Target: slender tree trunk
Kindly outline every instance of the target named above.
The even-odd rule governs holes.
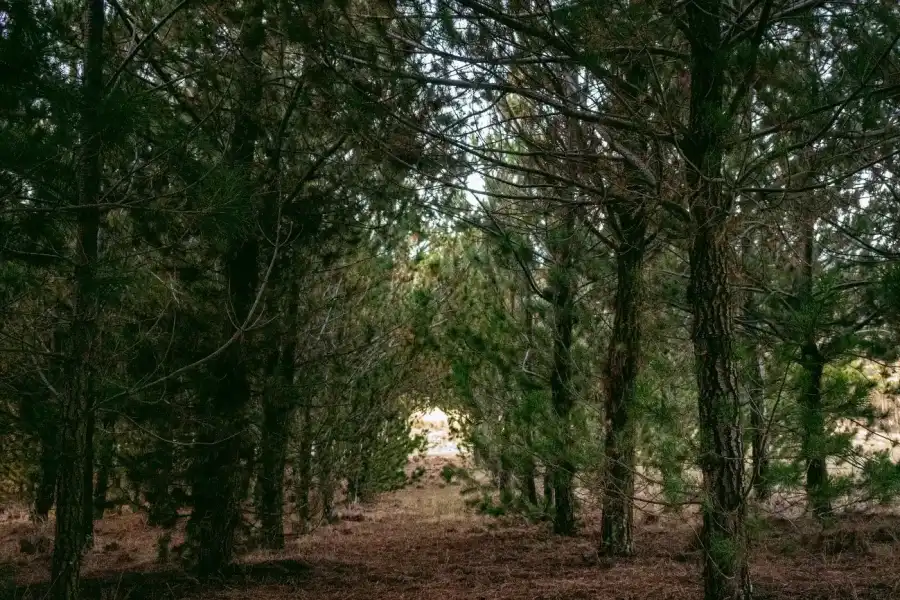
[[[551,397],[559,433],[557,457],[552,470],[552,484],[554,504],[554,532],[561,535],[572,535],[575,531],[575,502],[573,484],[575,466],[571,456],[570,412],[574,406],[570,388],[574,301],[572,290],[571,256],[570,247],[574,233],[574,216],[571,209],[562,216],[564,225],[560,240],[554,242],[556,248],[552,279],[552,303],[554,311],[553,371],[551,378]]]
[[[334,455],[333,442],[326,439],[319,447],[321,453],[318,457],[317,465],[319,470],[317,481],[318,488],[321,498],[321,503],[322,519],[327,523],[332,523],[334,520],[334,497],[335,483],[332,475]]]
[[[645,228],[642,217],[639,222],[630,223],[630,242],[626,241],[617,253],[617,289],[615,299],[615,315],[606,368],[606,416],[605,449],[606,469],[604,485],[601,553],[610,556],[629,556],[633,554],[634,426],[631,415],[635,399],[640,357],[640,318],[641,284]]]
[[[240,510],[242,483],[241,459],[245,457],[244,434],[251,397],[248,367],[245,359],[246,333],[221,354],[211,367],[217,386],[213,398],[207,403],[205,419],[198,437],[204,452],[195,468],[192,488],[193,510],[188,526],[189,539],[196,553],[195,571],[200,578],[207,578],[220,572],[232,561],[236,528],[241,522]],[[226,165],[244,178],[243,193],[253,196],[254,188],[251,172],[259,128],[256,118],[263,90],[259,67],[266,35],[263,22],[264,2],[255,0],[245,8],[245,21],[239,42],[241,63],[238,75],[234,126],[225,159]],[[231,338],[234,333],[234,322],[242,323],[248,316],[258,284],[258,245],[255,232],[248,231],[243,238],[232,242],[225,255],[225,276],[231,309],[224,321],[223,340]]]
[[[826,361],[814,343],[810,343],[804,348],[802,363],[805,373],[805,388],[802,398],[802,453],[806,463],[806,490],[808,503],[813,514],[820,521],[825,520],[832,512],[829,490],[829,477],[824,449],[827,436],[822,395],[822,382]]]
[[[55,493],[59,468],[59,452],[57,446],[55,424],[48,424],[47,431],[51,432],[51,435],[43,436],[41,442],[40,473],[35,495],[34,510],[35,519],[40,522],[46,521],[55,501]]]
[[[523,462],[522,471],[521,492],[531,507],[536,507],[539,503],[536,484],[536,465],[534,457],[531,453],[533,446],[533,426],[529,418],[524,425],[525,446],[528,453]]]
[[[542,496],[544,505],[545,512],[549,513],[555,503],[554,500],[554,492],[552,483],[553,481],[553,470],[549,465],[545,465],[542,480],[542,488],[543,492]]]
[[[85,540],[85,546],[88,550],[93,547],[93,534],[94,512],[95,457],[94,442],[96,427],[96,419],[92,404],[87,413],[87,435],[83,467],[84,486],[83,491],[85,496],[83,501]]]
[[[751,597],[745,517],[744,486],[744,461],[740,399],[738,395],[733,360],[734,340],[731,291],[728,280],[730,247],[728,223],[733,200],[722,188],[723,143],[731,124],[727,119],[727,107],[724,97],[724,69],[729,59],[722,44],[722,0],[695,0],[686,4],[684,26],[691,48],[691,84],[689,125],[685,137],[684,152],[692,222],[692,237],[690,249],[690,275],[688,295],[693,318],[692,331],[698,392],[700,439],[700,463],[704,479],[703,532],[701,538],[704,549],[704,600],[746,600]]]
[[[531,507],[537,507],[539,503],[536,482],[537,471],[534,450],[534,415],[531,403],[527,395],[534,392],[529,388],[525,393],[524,419],[522,425],[525,450],[526,454],[521,469],[521,492]],[[529,286],[525,285],[523,300],[518,304],[523,314],[526,340],[526,352],[523,358],[524,378],[532,379],[532,362],[531,357],[533,353],[533,320],[532,311],[527,300],[530,290]]]
[[[148,525],[168,528],[173,527],[177,522],[179,506],[170,493],[171,476],[174,465],[174,450],[171,444],[164,442],[158,447],[161,455],[160,467],[151,475],[149,489],[145,492],[146,499],[149,504],[148,517]]]
[[[768,419],[766,403],[766,383],[765,362],[761,345],[752,337],[756,334],[750,332],[747,337],[750,348],[744,367],[749,404],[753,468],[752,485],[755,496],[759,501],[765,501],[770,497],[769,461],[767,437],[768,433]],[[743,310],[744,319],[751,324],[755,322],[754,309],[756,298],[754,293],[747,291],[745,295]],[[747,261],[754,251],[753,237],[747,236],[742,240],[741,251],[743,261]]]
[[[301,531],[305,533],[310,530],[310,502],[312,487],[312,465],[313,459],[312,452],[313,446],[312,423],[312,416],[310,403],[307,399],[303,404],[300,417],[299,452],[297,468],[297,512]]]
[[[768,499],[771,493],[769,470],[769,457],[767,440],[768,418],[765,397],[765,365],[761,350],[757,344],[753,346],[751,359],[753,364],[749,365],[750,381],[749,397],[750,403],[750,415],[752,431],[753,473],[753,487],[756,498],[761,501]]]
[[[277,390],[269,389],[264,402],[263,411],[262,438],[260,448],[260,470],[257,484],[259,488],[259,508],[262,532],[262,546],[268,549],[280,549],[284,547],[283,515],[284,495],[284,475],[286,463],[289,421],[286,409],[279,400]]]
[[[510,411],[504,409],[502,417],[503,421],[501,426],[502,428],[500,437],[501,441],[497,464],[498,468],[497,477],[498,486],[500,493],[500,501],[502,506],[511,506],[515,498],[513,483],[513,472],[514,466],[509,453],[511,445],[510,437],[512,426]]]
[[[802,454],[806,464],[806,488],[808,503],[813,515],[821,521],[827,518],[832,511],[825,449],[827,437],[822,392],[822,381],[827,360],[816,343],[816,323],[802,315],[800,319],[807,324],[808,330],[804,332],[805,339],[801,355],[801,365],[805,373],[805,384],[801,399],[802,417]],[[804,220],[802,229],[803,241],[803,255],[799,286],[801,296],[800,311],[812,312],[815,306],[814,285],[816,259],[815,240],[816,216],[809,215]]]
[[[113,431],[115,424],[114,420],[106,420],[103,434],[99,444],[99,450],[97,458],[97,468],[96,483],[94,487],[93,508],[93,519],[102,519],[105,510],[108,502],[107,498],[115,454],[115,439]]]
[[[88,542],[84,522],[91,518],[90,507],[91,489],[86,487],[85,468],[91,458],[93,399],[96,383],[94,348],[99,310],[96,276],[100,215],[97,206],[100,201],[102,165],[101,111],[103,88],[103,40],[105,17],[103,0],[89,0],[85,7],[83,80],[82,84],[78,204],[83,206],[78,212],[78,232],[72,300],[73,308],[71,329],[67,337],[67,358],[59,446],[60,456],[57,489],[56,533],[52,562],[52,597],[56,600],[78,600],[81,558]]]

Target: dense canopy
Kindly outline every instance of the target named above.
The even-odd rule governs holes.
[[[651,502],[673,513],[699,508],[704,599],[751,599],[754,523],[769,507],[788,501],[828,532],[847,510],[873,510],[900,495],[896,357],[900,333],[900,7],[895,0],[375,0],[9,0],[0,6],[0,360],[0,503],[28,503],[33,521],[54,523],[50,588],[54,600],[74,600],[96,522],[127,505],[160,529],[159,555],[203,581],[218,577],[250,547],[284,548],[286,519],[306,532],[334,520],[337,505],[368,501],[418,480],[407,459],[427,446],[411,417],[433,406],[446,410],[470,458],[445,479],[464,478],[474,511],[525,518],[565,537],[597,522],[594,550],[612,565],[636,554],[635,501]]]

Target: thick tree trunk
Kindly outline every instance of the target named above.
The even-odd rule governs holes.
[[[746,533],[744,491],[744,462],[740,399],[738,395],[733,358],[734,339],[731,290],[729,286],[727,258],[730,252],[728,221],[732,205],[731,196],[722,189],[723,142],[730,127],[724,95],[724,69],[728,62],[722,39],[722,0],[695,0],[685,5],[684,29],[691,46],[691,84],[689,125],[685,137],[684,150],[692,227],[690,258],[689,302],[693,316],[692,331],[698,392],[700,439],[700,463],[704,479],[703,530],[701,538],[704,549],[704,600],[743,600],[751,597]]]
[[[743,451],[740,409],[732,360],[732,335],[729,311],[730,297],[725,259],[728,250],[721,232],[709,231],[701,225],[691,251],[691,302],[694,314],[693,337],[699,393],[700,459],[704,477],[703,546],[705,550],[704,575],[706,600],[736,600],[750,597],[750,590],[745,527],[745,505],[743,495]]]
[[[102,164],[101,110],[103,89],[103,38],[105,23],[104,0],[89,0],[85,8],[83,77],[81,107],[78,205],[83,206],[78,212],[78,232],[72,300],[72,324],[67,339],[67,350],[59,445],[60,456],[57,489],[56,534],[51,568],[52,596],[55,600],[78,600],[81,558],[88,542],[84,523],[92,517],[90,511],[91,487],[86,487],[85,468],[91,458],[93,399],[96,385],[94,347],[99,309],[96,276],[100,214],[97,205],[100,200]]]
[[[640,357],[640,318],[641,284],[645,228],[642,222],[631,223],[631,243],[626,242],[617,253],[617,289],[615,299],[615,317],[606,366],[606,404],[605,451],[606,467],[603,502],[601,552],[609,556],[629,556],[633,554],[634,434],[634,425],[631,414],[635,400]]]
[[[805,387],[802,398],[802,454],[806,463],[806,491],[809,506],[814,516],[820,521],[826,519],[832,512],[826,456],[824,449],[827,435],[825,428],[825,420],[822,393],[822,381],[826,361],[814,343],[809,343],[803,350],[802,365],[805,372]]]

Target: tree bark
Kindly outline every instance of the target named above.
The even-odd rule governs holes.
[[[606,402],[605,451],[606,469],[604,485],[601,544],[601,552],[608,556],[629,556],[633,554],[634,430],[632,411],[636,396],[636,383],[639,370],[641,329],[640,322],[641,281],[646,229],[641,218],[639,222],[628,223],[630,242],[626,241],[617,252],[617,289],[615,297],[615,315],[606,368]]]
[[[697,382],[700,435],[700,463],[703,474],[704,488],[702,545],[704,549],[704,600],[742,600],[751,598],[745,518],[744,485],[744,461],[740,404],[733,361],[734,340],[731,291],[728,280],[728,258],[730,250],[728,222],[733,200],[722,188],[723,142],[730,127],[724,95],[724,70],[729,58],[722,47],[722,0],[695,0],[686,4],[684,28],[691,47],[691,69],[690,116],[683,149],[685,157],[692,229],[688,296],[693,318],[692,331]]]
[[[105,7],[103,0],[89,0],[86,4],[84,19],[84,53],[81,107],[78,202],[82,207],[78,212],[78,233],[73,282],[71,330],[67,336],[67,356],[59,446],[60,456],[57,489],[56,534],[51,568],[52,596],[55,600],[78,600],[81,560],[88,541],[84,523],[91,519],[90,504],[92,489],[88,487],[85,472],[91,458],[93,401],[96,385],[94,347],[99,309],[96,275],[100,216],[97,206],[100,201],[102,164],[102,106],[103,87]]]

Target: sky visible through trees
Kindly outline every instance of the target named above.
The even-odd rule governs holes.
[[[445,504],[461,527],[505,528],[498,565],[532,565],[544,580],[568,573],[567,561],[550,573],[533,544],[543,539],[563,558],[588,539],[578,577],[618,577],[637,590],[682,567],[660,568],[648,532],[683,535],[690,585],[659,593],[712,600],[813,596],[812,588],[781,589],[773,572],[801,568],[782,544],[786,519],[807,552],[871,566],[858,597],[888,597],[900,587],[877,558],[898,551],[894,513],[900,490],[900,410],[896,404],[900,332],[900,150],[900,5],[892,0],[243,0],[8,0],[0,5],[0,502],[11,524],[0,532],[2,594],[69,600],[143,588],[147,597],[188,597],[163,582],[239,585],[253,598],[257,574],[296,580],[298,547],[315,555],[323,531],[343,531],[348,513],[386,525],[359,526],[392,557],[390,544],[418,523],[460,561],[424,506]],[[103,587],[122,567],[82,580],[129,514],[141,516],[133,539],[151,539],[154,568],[129,568],[129,589]],[[449,433],[465,452],[451,461],[430,454],[420,415],[438,407],[450,415]],[[281,562],[250,560],[261,551],[283,555]]]

